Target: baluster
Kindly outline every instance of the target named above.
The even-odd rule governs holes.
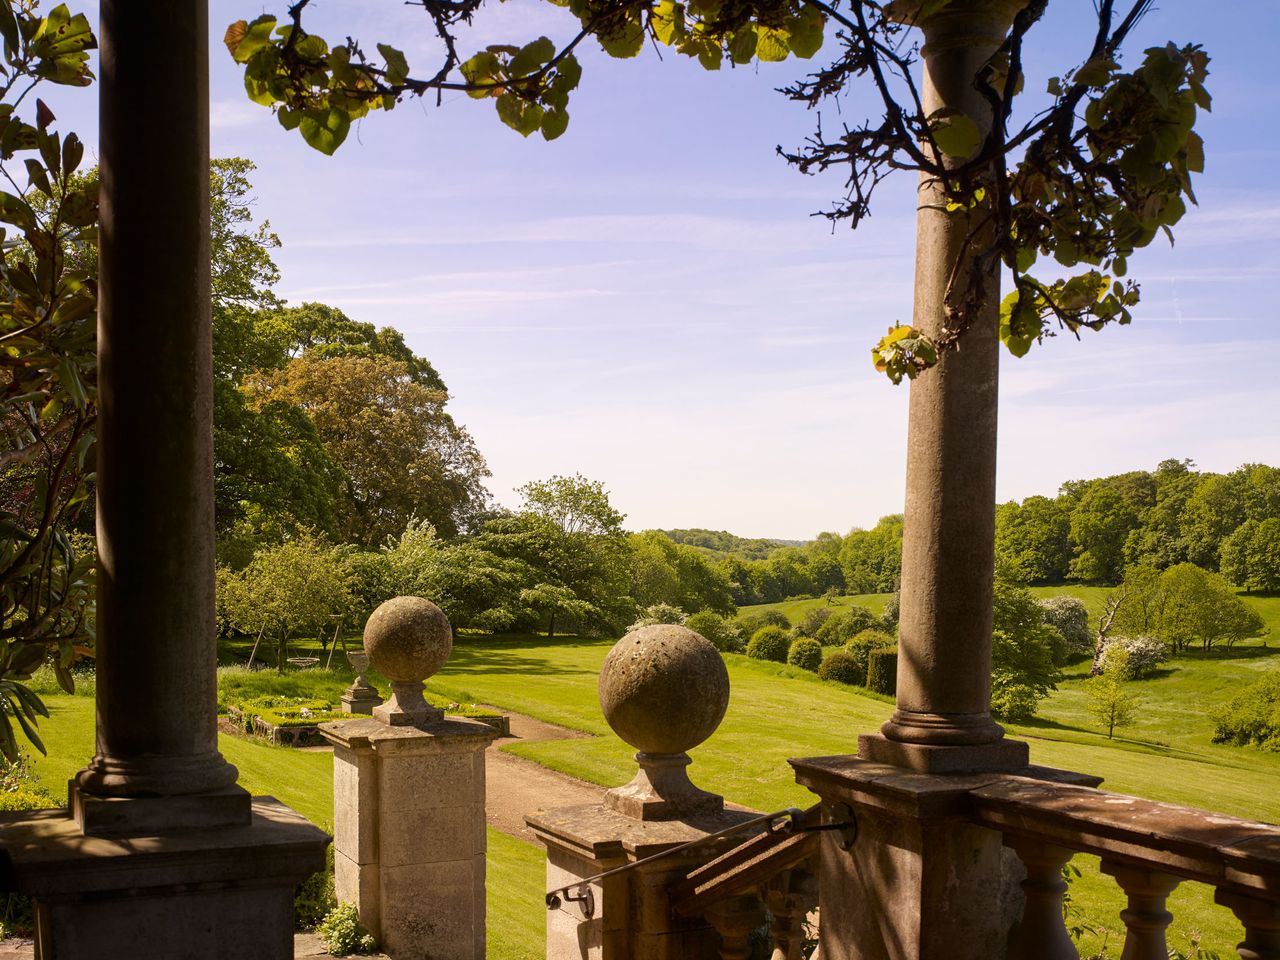
[[[771,960],[799,960],[804,938],[803,920],[817,904],[816,887],[815,878],[805,875],[799,878],[794,871],[787,874],[781,888],[769,889],[766,894],[766,902],[770,913],[773,917],[770,933],[774,945]]]
[[[1026,877],[1021,884],[1025,897],[1022,919],[1014,932],[1007,955],[1009,960],[1079,960],[1079,954],[1066,928],[1063,915],[1063,897],[1068,887],[1062,877],[1062,867],[1074,856],[1074,851],[1034,839],[1006,835],[1004,844],[1014,850],[1026,868]]]
[[[1237,892],[1220,889],[1215,892],[1215,902],[1230,908],[1245,928],[1245,938],[1237,947],[1237,951],[1242,960],[1280,960],[1280,903],[1265,901]]]
[[[705,919],[715,928],[721,939],[720,955],[722,960],[746,960],[750,952],[749,941],[750,934],[765,923],[765,912],[759,899],[753,896],[741,896],[728,898],[712,905],[706,912]]]
[[[1165,932],[1173,917],[1165,908],[1167,898],[1180,882],[1181,878],[1160,872],[1103,861],[1100,869],[1114,878],[1128,897],[1128,907],[1119,914],[1127,927],[1127,934],[1120,960],[1168,960]]]

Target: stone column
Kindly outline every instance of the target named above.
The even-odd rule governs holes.
[[[602,667],[599,684],[600,702],[607,722],[622,739],[638,750],[639,772],[629,784],[609,790],[602,804],[569,807],[526,816],[526,821],[547,849],[547,890],[562,890],[548,906],[547,960],[688,960],[717,957],[720,938],[708,921],[674,916],[669,899],[670,888],[696,867],[722,853],[725,846],[711,843],[595,881],[593,877],[720,831],[751,817],[748,813],[724,810],[722,797],[695,787],[687,777],[688,751],[707,739],[722,721],[729,699],[728,675],[720,655],[705,638],[679,625],[655,625],[634,630],[616,644]]]
[[[401,597],[382,604],[369,619],[364,634],[364,649],[372,665],[391,681],[393,693],[389,702],[373,707],[372,718],[321,724],[320,731],[334,747],[334,830],[336,894],[340,901],[355,903],[362,922],[395,960],[485,960],[485,749],[497,733],[480,721],[445,716],[422,699],[423,681],[445,665],[453,641],[448,620],[436,605],[421,598]]]
[[[76,778],[72,808],[87,833],[152,832],[178,825],[249,823],[249,796],[235,785],[236,771],[217,751],[209,222],[207,11],[205,0],[103,0],[101,5],[100,166],[101,184],[98,444],[97,755]],[[138,798],[139,803],[96,803],[99,798]],[[169,796],[186,798],[178,804],[152,802]]]
[[[990,690],[998,358],[999,275],[994,269],[986,280],[983,304],[955,350],[943,352],[936,367],[911,384],[896,711],[878,736],[863,737],[860,752],[868,758],[930,772],[1011,769],[1027,765],[1026,744],[1003,740],[1003,730],[989,715]],[[985,133],[992,125],[991,109],[975,85],[975,75],[1001,43],[1022,0],[956,0],[916,24],[925,33],[923,99],[926,114],[945,107],[963,112]],[[939,183],[922,174],[919,190],[914,325],[935,338],[946,328],[945,295],[950,277],[966,273],[956,267],[978,211],[947,212]],[[919,0],[899,0],[891,11],[896,18],[912,23],[921,6]]]
[[[104,0],[101,4],[101,203],[99,312],[97,754],[71,785],[72,816],[60,809],[7,818],[0,826],[0,887],[35,897],[39,960],[116,960],[144,955],[159,960],[285,960],[292,957],[292,903],[296,883],[323,867],[326,835],[274,799],[249,797],[217,750],[213,565],[211,361],[209,290],[207,15],[204,0]]]

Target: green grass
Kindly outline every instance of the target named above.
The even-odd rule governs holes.
[[[1108,789],[1280,823],[1280,755],[1210,744],[1208,712],[1268,666],[1280,666],[1280,651],[1253,646],[1177,659],[1156,678],[1133,685],[1147,702],[1140,723],[1110,742],[1088,720],[1078,669],[1043,705],[1041,718],[1010,730],[1030,741],[1033,762],[1102,775]],[[723,725],[707,743],[693,752],[692,779],[734,801],[765,810],[810,803],[812,795],[796,785],[786,758],[853,752],[858,733],[877,728],[893,709],[890,701],[826,682],[798,669],[730,655],[731,703]],[[458,638],[449,666],[428,685],[435,701],[487,702],[596,735],[593,739],[518,743],[504,749],[581,779],[610,786],[627,781],[636,770],[631,749],[610,733],[599,711],[595,684],[609,641],[464,636]],[[541,850],[513,838],[490,833],[490,955],[506,960],[542,956],[544,920],[540,898],[544,883]],[[331,771],[327,754],[300,752],[222,736],[221,749],[241,769],[241,782],[255,793],[271,793],[320,824],[331,821]],[[36,763],[42,779],[55,786],[79,768],[91,750],[92,700],[51,695],[54,716],[42,724],[53,756]],[[1203,945],[1227,956],[1242,933],[1231,914],[1213,905],[1210,888],[1187,883],[1170,900],[1175,919],[1170,941],[1185,949],[1188,931],[1204,933]],[[228,696],[272,692],[295,696],[334,696],[350,681],[350,671],[345,669],[285,673],[222,670],[219,683]],[[1119,952],[1121,894],[1089,858],[1076,858],[1084,875],[1071,886],[1074,900],[1095,924],[1110,927],[1110,952]],[[1106,589],[1077,587],[1043,591],[1072,593],[1096,610]],[[1280,600],[1251,598],[1272,624],[1280,614]],[[879,610],[885,597],[859,597],[857,601]],[[791,602],[792,609],[821,604],[819,600]]]
[[[774,603],[739,607],[739,615],[758,614],[773,610],[781,611],[794,626],[810,609],[825,608],[834,611],[853,605],[865,606],[877,615],[881,614],[890,596],[889,594],[863,594],[837,598],[832,605],[823,597],[804,600],[791,600]]]

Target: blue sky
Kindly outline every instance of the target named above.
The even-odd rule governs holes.
[[[211,0],[213,154],[253,158],[258,209],[281,236],[282,296],[331,303],[357,319],[396,326],[441,372],[452,392],[451,408],[489,460],[495,499],[513,505],[512,488],[530,479],[577,471],[604,482],[632,528],[697,526],[792,539],[871,523],[902,505],[907,391],[874,374],[867,350],[890,323],[910,318],[914,185],[902,174],[880,189],[872,220],[855,232],[808,215],[840,195],[839,177],[803,178],[773,154],[775,145],[795,146],[812,130],[813,116],[772,91],[803,73],[797,61],[706,73],[673,53],[620,62],[588,51],[567,134],[554,143],[523,139],[497,122],[491,104],[453,95],[439,109],[413,102],[365,120],[332,159],[316,154],[243,96],[239,74],[219,41],[226,22],[266,11],[283,15],[285,4]],[[1280,87],[1273,68],[1280,7],[1276,0],[1166,1],[1144,23],[1132,50],[1170,39],[1201,42],[1210,51],[1214,112],[1201,122],[1209,166],[1195,186],[1202,205],[1182,221],[1173,250],[1160,240],[1130,262],[1144,296],[1132,327],[1050,341],[1021,361],[1003,355],[999,498],[1054,493],[1063,480],[1154,466],[1165,457],[1190,457],[1204,469],[1228,470],[1243,462],[1280,462],[1280,349],[1275,291],[1280,275],[1280,189],[1268,174],[1280,162]],[[423,15],[393,0],[314,3],[316,32],[401,45],[412,64],[429,62]],[[1058,0],[1027,55],[1030,91],[1079,60],[1088,44],[1091,3]],[[513,0],[483,11],[464,47],[566,34],[573,22],[564,12],[536,0]],[[92,103],[58,97],[61,127],[91,133]],[[874,105],[858,93],[842,103],[844,114],[861,120]]]

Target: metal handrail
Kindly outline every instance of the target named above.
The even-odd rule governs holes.
[[[850,819],[844,822],[809,824],[803,822],[807,812],[793,807],[755,817],[708,835],[674,846],[655,854],[574,882],[547,892],[545,899],[548,910],[559,909],[565,901],[578,903],[585,918],[590,920],[594,914],[594,894],[591,888],[592,883],[627,872],[662,859],[676,855],[748,830],[764,824],[766,834],[794,835],[800,833],[834,830],[856,831],[856,821],[849,810]]]

